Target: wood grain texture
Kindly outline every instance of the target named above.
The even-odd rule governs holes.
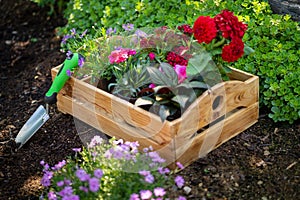
[[[173,168],[175,161],[179,161],[186,166],[200,157],[204,156],[211,151],[257,122],[258,116],[259,81],[258,77],[234,68],[232,72],[229,76],[231,80],[216,85],[202,94],[184,113],[181,118],[170,122],[168,121],[162,122],[159,117],[111,94],[97,88],[89,83],[89,77],[82,80],[71,77],[62,90],[58,95],[58,100],[57,104],[59,111],[69,114],[90,125],[102,132],[110,136],[123,139],[127,141],[139,141],[142,148],[151,146],[160,153],[161,156],[166,159],[168,164]],[[56,67],[52,69],[52,77],[54,78],[60,67]]]

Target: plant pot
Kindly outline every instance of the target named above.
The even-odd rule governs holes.
[[[259,111],[259,78],[251,74],[232,68],[232,73],[229,74],[230,80],[216,85],[202,94],[179,118],[173,121],[161,121],[160,117],[96,87],[89,84],[89,77],[81,80],[72,77],[66,84],[57,97],[57,106],[59,111],[72,115],[76,118],[92,126],[102,132],[110,136],[123,139],[126,141],[138,141],[141,148],[152,146],[167,162],[172,169],[177,160],[186,166],[195,160],[204,156],[211,151],[248,128],[252,125],[257,122]],[[59,67],[52,68],[52,77],[54,78],[58,71]]]

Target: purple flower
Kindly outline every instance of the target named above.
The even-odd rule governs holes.
[[[81,148],[73,148],[72,150],[75,152],[81,152]]]
[[[170,170],[167,168],[159,167],[158,170],[159,173],[163,175],[166,174],[170,173]]]
[[[51,184],[51,179],[53,176],[53,172],[47,171],[46,171],[43,176],[41,180],[41,184],[46,187],[50,186]]]
[[[99,189],[99,179],[95,178],[90,178],[89,181],[89,187],[90,191],[95,192],[97,192]]]
[[[164,163],[165,161],[165,159],[161,158],[157,152],[149,152],[148,154],[150,158],[151,158],[153,162],[160,163]]]
[[[186,200],[186,198],[182,196],[179,196],[177,200]]]
[[[156,197],[163,197],[166,193],[165,189],[160,187],[158,187],[154,189],[154,193]]]
[[[134,29],[134,25],[132,24],[128,24],[130,23],[126,24],[123,24],[122,27],[125,31],[132,31]]]
[[[135,193],[133,193],[132,195],[131,193],[130,200],[140,200],[139,195]]]
[[[185,182],[182,176],[176,176],[175,181],[176,185],[180,188],[183,187],[183,186]]]
[[[57,184],[58,187],[62,187],[64,185],[64,181],[58,181]]]
[[[67,76],[71,77],[72,73],[70,69],[67,69],[66,72]]]
[[[184,167],[180,162],[176,162],[177,167],[180,169],[184,169]]]
[[[72,51],[68,50],[66,54],[66,58],[68,59],[72,59],[71,58],[73,54]]]
[[[86,171],[82,169],[78,169],[76,172],[76,176],[78,177],[80,181],[85,181],[89,180],[90,176],[90,175],[85,172]]]
[[[135,34],[136,34],[138,38],[146,38],[147,36],[147,34],[143,31],[139,29],[138,28],[135,32]]]
[[[91,148],[97,145],[98,145],[102,144],[103,140],[100,136],[97,135],[93,137],[89,145],[87,145]]]
[[[80,56],[78,61],[78,65],[81,69],[82,68],[85,62],[85,61],[84,57]]]
[[[80,190],[86,193],[88,193],[88,188],[83,186],[80,186],[79,189]]]
[[[65,186],[66,185],[71,185],[72,182],[70,181],[72,180],[66,179],[64,181]]]
[[[65,188],[61,190],[58,194],[63,197],[66,196],[70,196],[71,194],[72,196],[73,190],[71,186],[66,186]]]
[[[48,194],[48,200],[57,200],[57,195],[52,191],[51,190]]]
[[[67,161],[63,160],[61,161],[53,167],[51,168],[54,170],[60,170],[65,164],[66,166],[66,162]]]
[[[76,35],[76,30],[77,29],[73,28],[70,30],[71,34],[72,35]]]
[[[83,38],[86,34],[88,30],[86,28],[85,30],[79,37],[79,38]]]
[[[100,169],[95,169],[94,172],[94,176],[97,178],[101,179],[103,175],[103,171]]]
[[[110,27],[110,29],[109,27],[106,31],[106,35],[109,36],[115,33],[116,33],[116,28],[114,28],[114,29]]]
[[[152,192],[149,190],[141,190],[140,193],[141,199],[150,199],[152,195]]]
[[[153,183],[154,181],[154,176],[152,174],[148,174],[147,177],[146,175],[144,180],[149,183]]]
[[[65,196],[61,199],[64,200],[80,200],[80,197],[77,195],[73,195],[73,194],[69,196]]]
[[[145,170],[141,170],[140,172],[139,170],[139,174],[143,176],[146,176],[150,174],[150,171]]]
[[[71,35],[67,35],[69,34],[65,35],[62,39],[61,43],[64,44],[66,44],[67,40],[71,38],[73,38],[73,36]]]

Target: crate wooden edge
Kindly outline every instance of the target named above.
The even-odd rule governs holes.
[[[180,144],[179,141],[182,140],[182,134],[176,135],[176,131],[173,126],[179,122],[169,122],[165,123],[166,131],[170,131],[172,134],[167,135],[166,138],[158,139],[164,134],[156,135],[152,135],[152,137],[158,136],[153,141],[153,138],[145,137],[139,135],[140,132],[135,132],[129,124],[124,133],[124,125],[120,130],[120,124],[115,124],[115,128],[103,129],[103,125],[98,124],[99,119],[102,122],[106,120],[109,125],[116,123],[112,120],[104,117],[100,114],[79,105],[78,105],[82,110],[78,113],[90,113],[86,115],[75,115],[71,104],[74,104],[74,100],[63,94],[63,92],[58,94],[58,108],[61,112],[70,114],[86,123],[111,136],[114,136],[118,138],[122,138],[129,141],[134,141],[138,140],[144,147],[151,145],[161,153],[165,159],[166,157],[169,163],[174,163],[175,161],[179,161],[186,165],[187,165],[196,159],[216,148],[252,125],[257,122],[258,116],[258,77],[250,74],[245,73],[242,71],[233,69],[237,78],[242,77],[245,84],[254,84],[254,90],[257,90],[255,99],[256,103],[245,108],[231,116],[224,118],[225,130],[229,129],[224,137],[225,132],[221,132],[219,141],[207,152],[203,153],[199,153],[200,150],[196,148],[201,148],[207,131],[200,134],[191,140],[184,140],[184,144],[190,144],[191,147],[187,148]],[[230,129],[228,124],[236,124],[242,117],[246,113],[251,114],[252,117],[241,125],[242,129],[234,130],[236,129]],[[68,84],[74,85],[78,80],[72,77]],[[52,70],[52,76],[55,76],[59,67],[57,67]],[[96,117],[97,121],[90,120],[92,115]],[[89,85],[90,88],[94,89],[94,86]],[[212,130],[213,126],[208,130]],[[113,95],[109,94],[111,98]],[[189,156],[182,156],[183,154]],[[124,103],[123,101],[118,103]],[[75,102],[75,104],[80,102]],[[191,134],[195,132],[190,132]],[[88,85],[90,84],[84,83]]]

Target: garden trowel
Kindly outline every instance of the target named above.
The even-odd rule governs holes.
[[[44,100],[46,104],[46,108],[45,109],[43,105],[40,105],[30,118],[24,125],[19,132],[15,139],[15,143],[16,143],[18,149],[20,149],[37,131],[46,121],[50,118],[48,112],[48,105],[56,103],[57,99],[56,98],[57,94],[62,88],[66,82],[70,77],[68,73],[69,73],[79,66],[79,61],[84,57],[77,53],[74,53],[74,54],[65,60],[60,68],[60,69],[53,81],[52,85],[48,91],[45,95],[45,99]]]

